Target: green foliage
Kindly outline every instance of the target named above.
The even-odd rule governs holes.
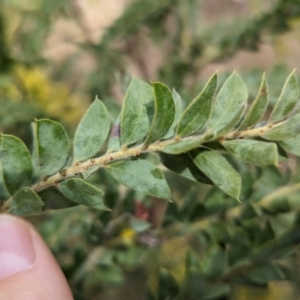
[[[179,121],[177,126],[177,130],[176,134],[181,137],[187,136],[191,135],[203,127],[210,114],[212,100],[217,87],[217,74],[214,74],[207,84],[204,88],[200,95],[194,99],[186,109],[182,115],[181,119]],[[199,113],[195,114],[195,111]]]
[[[267,123],[258,123],[262,116],[267,100],[266,82],[264,77],[257,97],[247,113],[245,109],[247,97],[247,90],[240,76],[234,72],[226,81],[213,100],[218,75],[212,77],[199,96],[186,108],[181,117],[177,116],[178,124],[173,124],[176,110],[175,104],[179,105],[179,101],[174,101],[171,93],[165,85],[155,82],[152,87],[137,79],[133,79],[126,94],[121,116],[120,131],[112,129],[112,136],[118,144],[123,146],[119,149],[112,149],[98,157],[94,156],[99,153],[108,134],[110,126],[109,115],[103,103],[96,99],[82,119],[75,134],[73,149],[73,157],[70,153],[68,138],[64,129],[59,123],[45,119],[37,120],[33,125],[33,160],[26,147],[18,138],[6,134],[1,137],[1,153],[3,197],[3,210],[9,210],[12,206],[14,212],[20,214],[17,210],[14,195],[20,188],[27,187],[38,193],[48,189],[56,189],[65,197],[74,202],[98,208],[105,208],[102,198],[102,192],[83,182],[98,169],[104,168],[119,182],[142,193],[165,199],[170,199],[170,192],[162,171],[151,163],[141,159],[144,154],[158,152],[164,165],[184,177],[205,183],[212,183],[233,198],[239,199],[241,188],[241,176],[222,154],[226,152],[243,161],[260,166],[277,165],[280,149],[275,142],[287,140],[299,134],[300,122],[298,111],[293,109],[299,97],[298,87],[293,73],[287,80]],[[173,125],[176,129],[173,136],[164,137]],[[29,198],[34,202],[38,200],[37,196]],[[30,213],[41,213],[38,205],[38,210]],[[242,127],[238,124],[242,118]],[[12,195],[10,199],[6,190]],[[263,105],[257,104],[260,99]],[[82,176],[85,180],[76,178]],[[33,177],[33,165],[35,170]]]
[[[166,86],[160,83],[153,83],[154,101],[154,114],[150,128],[149,132],[144,143],[148,145],[163,138],[170,128],[173,123],[175,115],[175,107],[171,92],[169,90]],[[122,132],[122,127],[121,130]]]
[[[211,179],[213,183],[230,196],[239,200],[239,196],[241,187],[241,179],[239,175],[235,170],[222,155],[217,152],[213,150],[205,150],[195,155],[193,161],[195,164],[207,177]]]
[[[243,111],[244,111],[247,98],[247,90],[241,78],[234,72],[226,81],[219,92],[215,100],[208,123],[208,131],[213,133],[214,136],[220,136],[234,128],[240,119]]]
[[[140,140],[145,137],[149,130],[150,125],[150,121],[148,116],[147,109],[149,110],[154,98],[151,87],[147,84],[137,79],[133,79],[127,91],[121,115],[121,145],[126,146],[132,144]]]
[[[110,128],[110,117],[108,112],[104,104],[100,100],[96,99],[90,107],[83,118],[78,126],[74,139],[74,161],[80,161],[85,160],[94,155],[100,150],[102,145],[106,139],[108,135]]]
[[[16,137],[9,135],[3,135],[0,137],[1,145],[1,156],[2,172],[3,182],[0,184],[12,195],[19,189],[28,185],[31,183],[33,172],[33,164],[28,150],[25,145],[21,140]]]
[[[94,18],[81,18],[80,1],[32,0],[28,1],[5,1],[0,4],[0,131],[5,132],[0,138],[0,210],[23,216],[46,214],[29,218],[35,222],[41,220],[39,228],[59,262],[71,286],[75,300],[98,299],[146,299],[258,299],[257,294],[246,294],[245,286],[263,294],[264,299],[297,299],[294,295],[282,294],[281,279],[285,287],[296,285],[300,277],[297,265],[299,258],[299,162],[294,156],[300,156],[298,87],[299,74],[282,65],[275,66],[261,79],[262,69],[243,70],[244,62],[234,66],[242,74],[214,74],[208,82],[196,80],[211,69],[211,64],[223,62],[242,49],[249,51],[260,49],[261,42],[269,48],[275,45],[276,60],[283,64],[282,55],[289,43],[279,41],[276,35],[298,26],[299,1],[291,0],[238,2],[157,0],[129,1],[125,11],[104,33],[98,41]],[[65,25],[79,32],[74,41],[73,31],[54,48],[56,27],[62,32]],[[154,78],[165,83],[148,84],[134,77],[129,85],[131,68],[146,81]],[[85,107],[78,104],[87,98],[91,99],[97,94],[103,102],[96,98],[79,123]],[[53,58],[61,46],[66,50],[69,42],[78,49],[73,52],[59,51],[59,62]],[[88,63],[81,67],[82,56],[94,62],[91,70]],[[27,123],[35,119],[32,137]],[[125,93],[127,88],[122,110],[119,95]],[[232,65],[230,61],[220,69],[228,70]],[[228,17],[225,11],[229,7],[232,14]]]
[[[104,248],[98,253],[98,263],[91,267],[84,264],[77,272],[73,280],[85,281],[94,286],[96,279],[113,284],[126,284],[126,273],[133,266],[137,269],[143,267],[153,282],[149,284],[149,299],[162,299],[163,295],[173,295],[181,298],[216,299],[229,296],[232,283],[265,286],[271,280],[288,280],[292,278],[292,269],[279,262],[295,255],[296,245],[300,242],[299,229],[299,205],[296,195],[300,188],[297,177],[283,176],[275,169],[286,154],[283,149],[297,155],[297,151],[291,138],[296,137],[295,141],[297,146],[300,122],[298,108],[294,100],[300,96],[293,73],[287,80],[280,97],[271,114],[264,115],[268,98],[266,78],[263,76],[258,95],[246,111],[247,90],[240,76],[233,72],[216,94],[217,74],[213,75],[198,97],[183,111],[179,96],[160,83],[147,84],[134,78],[128,88],[120,117],[114,126],[110,126],[110,116],[104,104],[96,98],[78,125],[71,150],[67,134],[63,126],[57,122],[46,119],[37,120],[32,124],[33,138],[32,158],[24,143],[18,138],[11,135],[1,134],[0,163],[1,211],[22,216],[42,214],[47,210],[56,210],[68,208],[80,209],[79,204],[92,208],[100,223],[92,222],[96,228],[84,235],[97,242],[102,242],[114,249],[106,254]],[[152,236],[150,216],[165,227],[169,223],[170,231],[176,238],[157,248],[157,243],[169,238],[168,231]],[[167,169],[188,180],[181,192],[185,194],[185,203],[179,203],[174,189],[175,181],[169,179],[172,175]],[[147,206],[147,201],[160,203],[167,207],[163,221],[155,218]],[[122,196],[118,195],[114,189],[116,181],[130,189]],[[124,214],[115,219],[110,215],[117,209]],[[293,97],[292,108],[286,108],[290,99],[288,95]],[[245,162],[251,165],[250,170],[245,169]],[[116,198],[122,199],[120,203],[114,203]],[[85,279],[79,274],[88,274]],[[136,199],[132,204],[132,194]],[[107,221],[107,229],[102,228]]]
[[[34,137],[33,154],[33,160],[35,168],[36,176],[39,180],[43,177],[51,175],[63,168],[69,156],[70,147],[68,138],[65,130],[62,125],[54,121],[45,119],[41,119],[32,124],[32,129]],[[51,145],[48,141],[52,141]]]
[[[11,213],[17,215],[32,215],[43,212],[43,208],[44,204],[43,202],[37,194],[30,188],[25,187],[20,189],[13,195],[13,202],[11,207],[10,210]]]
[[[121,183],[127,186],[136,190],[152,196],[160,198],[170,200],[170,193],[169,188],[160,169],[159,169],[152,164],[144,160],[131,161],[129,160],[110,164],[107,168],[108,172],[117,180]]]

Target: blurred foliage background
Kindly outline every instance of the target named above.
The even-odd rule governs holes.
[[[106,103],[114,122],[118,116],[126,88],[132,76],[146,80],[161,81],[178,91],[185,105],[195,97],[208,77],[218,68],[221,82],[235,69],[240,73],[248,86],[250,102],[258,90],[262,73],[266,71],[270,93],[270,108],[275,103],[287,75],[300,64],[300,0],[112,0],[0,0],[0,131],[20,136],[31,148],[30,122],[35,118],[46,117],[60,121],[66,126],[71,137],[80,118],[96,95]],[[243,177],[242,203],[237,203],[216,188],[181,178],[166,170],[166,176],[171,186],[173,203],[167,203],[129,190],[100,170],[90,178],[106,192],[105,201],[111,212],[101,212],[82,207],[50,212],[30,220],[37,226],[58,260],[73,290],[75,299],[136,300],[206,299],[259,300],[299,299],[300,273],[300,218],[299,185],[300,175],[297,160],[283,151],[279,168],[270,167],[260,168],[237,162],[229,158]],[[159,163],[155,157],[149,156],[150,160]]]

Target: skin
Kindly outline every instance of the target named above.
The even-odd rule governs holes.
[[[69,300],[73,299],[72,294],[65,278],[55,259],[47,246],[34,227],[25,220],[4,214],[0,214],[0,300],[46,300],[50,299],[63,300]]]

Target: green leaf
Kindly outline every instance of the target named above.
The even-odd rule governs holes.
[[[202,269],[204,273],[206,278],[210,279],[214,279],[220,276],[224,272],[226,263],[226,257],[224,251],[220,246],[216,245],[213,245],[208,251],[202,263]]]
[[[42,177],[46,176],[51,175],[58,171],[65,166],[69,155],[70,149],[69,141],[65,130],[62,125],[57,122],[47,119],[40,119],[42,120],[37,120],[32,124],[33,136],[34,140],[33,159],[36,171],[38,177]]]
[[[230,265],[234,265],[239,261],[246,257],[247,256],[251,249],[251,243],[246,233],[242,229],[238,227],[232,233],[231,239],[231,243],[229,245],[227,252],[227,258]]]
[[[270,240],[274,239],[275,237],[275,235],[274,230],[273,230],[269,220],[267,219],[265,219],[265,222],[262,229],[261,229],[256,237],[255,245],[257,246],[257,247],[262,245]]]
[[[286,151],[291,153],[297,156],[300,156],[300,135],[298,135],[292,138],[283,140],[279,143],[282,148]]]
[[[287,247],[292,245],[299,244],[300,240],[300,227],[298,224],[298,226],[290,228],[281,234],[280,234],[276,240],[278,246],[281,247]]]
[[[280,96],[277,102],[269,119],[269,123],[272,124],[282,120],[286,118],[296,105],[299,98],[299,92],[298,87],[297,80],[295,76],[295,69],[290,76],[287,79],[285,83]]]
[[[204,125],[208,118],[210,113],[212,100],[217,87],[217,74],[215,73],[211,78],[202,91],[190,104],[186,109],[183,114],[179,122],[176,134],[182,137],[190,135],[194,133],[198,130]]]
[[[175,135],[175,129],[178,122],[181,116],[182,112],[182,101],[181,96],[177,93],[175,89],[172,92],[172,96],[174,101],[175,109],[175,114],[174,118],[173,123],[170,128],[166,135],[162,138],[167,139],[168,139]]]
[[[257,95],[255,99],[251,105],[245,117],[239,127],[239,130],[242,130],[250,128],[254,126],[263,116],[267,107],[268,101],[268,89],[265,74],[263,74],[262,81]]]
[[[213,284],[206,283],[202,291],[203,296],[201,296],[201,299],[206,300],[225,299],[228,297],[225,297],[231,293],[231,288],[229,284],[219,284],[221,283],[216,284],[212,283]]]
[[[108,171],[116,180],[132,189],[139,191],[152,196],[160,198],[170,200],[170,190],[168,185],[161,170],[147,161],[143,160],[138,160],[132,161],[128,160],[114,163],[107,166]]]
[[[300,114],[298,114],[288,119],[284,122],[283,123],[268,130],[261,134],[261,137],[265,139],[275,141],[279,141],[289,139],[298,135],[300,131]]]
[[[168,88],[164,85],[160,83],[153,83],[154,95],[154,106],[155,110],[154,115],[148,135],[145,141],[146,146],[147,145],[159,140],[159,139],[163,138],[173,124],[175,113],[175,107],[173,98],[171,93]]]
[[[22,187],[27,186],[31,183],[33,173],[33,169],[31,157],[29,152],[25,144],[21,140],[16,137],[9,135],[2,135],[1,142],[2,140],[2,151],[3,155],[2,162],[2,168],[5,185],[10,194],[13,195],[18,189]]]
[[[82,161],[87,159],[95,155],[100,149],[107,137],[109,132],[110,126],[110,116],[105,105],[96,97],[95,101],[91,105],[81,120],[78,126],[75,134],[74,143],[74,161]]]
[[[129,86],[126,94],[124,103],[123,108],[121,114],[121,143],[123,146],[127,146],[136,142],[140,140],[146,136],[149,130],[150,124],[147,112],[147,104],[148,104],[154,101],[153,91],[151,87],[147,84],[140,80],[133,78]]]
[[[258,165],[278,165],[278,156],[277,147],[275,143],[271,143],[258,141],[254,140],[231,140],[222,142],[222,144],[226,149],[229,152],[241,160]]]
[[[256,205],[258,206],[262,209],[269,214],[271,214],[276,215],[276,214],[289,212],[291,209],[291,208],[286,198],[284,197],[276,198],[268,200],[270,201],[265,201],[263,200],[269,198],[267,197],[265,198],[264,198]]]
[[[196,152],[193,156],[193,160],[196,166],[217,186],[223,191],[227,194],[236,199],[239,200],[239,196],[241,188],[241,179],[239,174],[233,168],[223,156],[218,153],[214,151],[205,150],[197,154]]]
[[[4,155],[2,148],[2,140],[0,136],[0,203],[2,199],[3,200],[7,199],[11,196],[10,195],[8,191],[4,180],[3,173],[2,162]]]
[[[208,131],[214,133],[215,136],[220,136],[224,133],[226,133],[232,129],[233,129],[240,119],[241,115],[245,108],[248,95],[246,86],[239,75],[234,72],[226,81],[220,90],[213,105],[212,109],[211,114],[208,121]]]
[[[20,189],[13,195],[12,201],[9,212],[12,214],[17,215],[23,216],[40,214],[44,211],[43,210],[42,208],[44,204],[43,202],[37,194],[30,188],[25,187]]]
[[[103,192],[85,181],[81,179],[77,178],[72,178],[64,181],[58,184],[58,190],[67,198],[79,204],[85,205],[90,207],[102,210],[109,210],[104,204],[103,199]]]
[[[45,210],[58,209],[62,209],[72,207],[77,205],[78,204],[74,202],[67,198],[56,188],[49,188],[47,189],[42,191],[38,193],[38,195],[41,199],[43,202],[45,206],[44,207]]]
[[[214,243],[218,244],[223,243],[228,243],[230,240],[229,232],[228,231],[225,223],[220,221],[212,221],[205,229],[205,233],[209,236],[211,241]]]
[[[283,278],[281,273],[279,269],[273,264],[269,262],[265,262],[265,263],[249,270],[246,274],[246,277],[250,279],[251,281],[261,285],[266,284],[271,281],[282,280]]]
[[[250,253],[248,257],[250,260],[257,261],[263,261],[269,259],[270,259],[271,256],[275,254],[278,246],[275,239],[268,241],[255,249]]]
[[[121,148],[120,137],[120,117],[122,116],[119,116],[116,121],[114,125],[112,127],[109,138],[108,143],[108,151],[114,152],[112,151],[117,151]]]
[[[163,153],[159,153],[162,164],[170,170],[190,180],[194,181],[208,184],[212,184],[212,181],[199,170],[196,166],[188,153],[186,153],[178,155],[171,155]]]
[[[200,139],[194,140],[196,139],[189,139],[177,141],[170,144],[164,147],[161,151],[165,153],[174,154],[179,154],[187,152],[198,147],[202,144],[203,140],[203,139],[198,138]]]

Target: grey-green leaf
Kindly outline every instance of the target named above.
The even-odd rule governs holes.
[[[72,207],[78,205],[78,203],[72,201],[64,196],[58,189],[53,187],[54,188],[49,188],[38,193],[39,196],[43,202],[45,206],[44,207],[45,210],[60,209],[62,209]]]
[[[15,215],[24,216],[40,214],[43,212],[43,208],[44,204],[42,200],[40,198],[31,188],[24,187],[20,189],[13,195],[12,201],[9,212]]]
[[[179,155],[171,155],[164,153],[160,153],[160,157],[162,164],[170,170],[190,180],[207,184],[212,184],[212,181],[199,170],[194,163],[188,153],[184,153]]]
[[[277,145],[274,143],[265,142],[253,140],[228,140],[230,141],[225,141],[221,144],[226,148],[226,150],[241,160],[246,162],[255,164],[263,166],[266,165],[277,165],[278,161],[278,156]]]
[[[202,269],[205,275],[208,279],[214,279],[218,277],[224,272],[226,263],[226,258],[224,250],[219,246],[217,245],[213,245],[208,251],[202,263]]]
[[[198,130],[201,129],[207,120],[210,114],[211,109],[211,105],[217,86],[217,74],[215,73],[208,82],[202,91],[190,104],[185,110],[179,122],[176,134],[182,137],[190,135],[194,133]]]
[[[283,140],[279,143],[285,151],[289,152],[297,156],[300,156],[300,134],[292,138]]]
[[[169,89],[164,85],[160,83],[153,83],[154,95],[154,114],[152,122],[150,128],[149,132],[145,141],[146,146],[147,145],[159,140],[159,139],[163,138],[173,124],[175,113],[175,107],[173,98],[171,93]]]
[[[268,101],[268,89],[265,74],[263,74],[262,81],[257,95],[255,99],[251,105],[245,117],[239,127],[239,130],[242,130],[253,127],[263,116],[267,107]]]
[[[200,144],[204,141],[201,139],[188,139],[186,140],[182,140],[174,142],[164,147],[161,151],[165,153],[174,154],[179,154],[187,152],[200,146]]]
[[[234,72],[226,81],[220,90],[216,98],[212,108],[211,114],[208,121],[208,131],[214,133],[215,136],[220,136],[234,128],[240,119],[241,115],[245,108],[248,95],[246,86],[240,76]]]
[[[3,200],[4,200],[10,197],[10,195],[8,191],[4,180],[3,173],[3,169],[2,165],[4,154],[2,150],[2,141],[0,136],[0,203],[2,199]]]
[[[261,136],[265,139],[275,141],[279,141],[288,139],[292,138],[296,136],[300,133],[300,114],[297,114],[292,117],[288,119],[281,124],[270,129],[261,134]]]
[[[91,105],[81,120],[78,126],[75,134],[74,143],[74,161],[82,161],[87,159],[95,155],[100,149],[107,137],[109,132],[110,126],[110,116],[105,105],[96,97],[95,101]]]
[[[32,125],[34,141],[33,157],[35,169],[35,171],[39,177],[51,175],[58,171],[65,166],[70,152],[70,146],[67,134],[63,126],[57,122],[47,119],[36,120]]]
[[[150,121],[148,117],[147,110],[147,105],[154,101],[153,89],[149,85],[142,81],[134,78],[131,82],[129,86],[126,94],[124,103],[123,108],[121,114],[121,143],[123,146],[127,146],[136,142],[140,140],[146,136],[149,130],[150,125]]]
[[[85,205],[90,207],[102,210],[108,210],[103,201],[103,192],[85,181],[81,179],[77,178],[72,178],[64,181],[58,184],[58,190],[67,198],[79,204]]]
[[[240,176],[232,166],[228,162],[222,155],[215,151],[205,150],[193,156],[193,160],[196,166],[217,186],[223,191],[230,196],[238,200],[239,200],[239,197],[241,189],[241,180]]]
[[[175,132],[176,126],[182,114],[182,101],[181,96],[177,93],[175,89],[173,89],[172,93],[173,101],[174,99],[175,110],[175,114],[174,118],[173,123],[170,128],[166,135],[162,138],[167,139],[168,139],[174,136]]]
[[[154,165],[144,160],[134,160],[132,161],[128,160],[114,163],[107,166],[108,171],[116,180],[132,189],[145,193],[145,194],[160,198],[170,200],[170,190],[168,185],[161,170]]]
[[[2,162],[2,168],[5,185],[10,194],[13,195],[16,191],[22,187],[27,186],[31,183],[33,173],[33,169],[31,157],[29,152],[25,144],[18,138],[14,136],[8,135],[2,135],[1,139],[2,143],[2,151],[3,155]]]
[[[269,119],[269,124],[273,124],[280,121],[284,119],[289,115],[296,105],[299,98],[299,91],[297,81],[295,74],[295,69],[290,76],[287,79],[285,83],[280,96],[277,102]]]

